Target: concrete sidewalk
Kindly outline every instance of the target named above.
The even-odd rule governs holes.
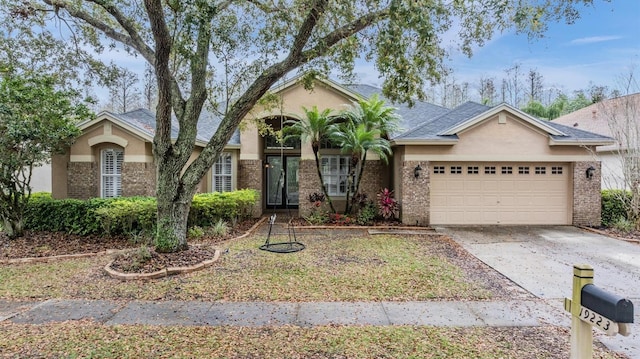
[[[522,301],[440,301],[418,302],[308,302],[300,303],[278,302],[209,302],[187,301],[133,301],[125,303],[112,301],[68,300],[53,299],[42,302],[22,302],[0,301],[0,321],[28,324],[39,324],[72,320],[91,319],[106,325],[128,324],[155,325],[216,326],[269,326],[292,325],[307,327],[333,324],[340,325],[419,325],[460,327],[485,326],[518,326],[569,325],[569,315],[557,309],[557,303],[548,303],[542,300]]]

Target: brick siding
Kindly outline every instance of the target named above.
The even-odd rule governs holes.
[[[313,208],[312,203],[309,202],[309,196],[315,192],[322,193],[322,189],[319,178],[318,178],[315,160],[312,159],[308,160],[300,160],[298,177],[299,183],[299,216],[307,216]],[[325,204],[326,208],[324,209],[329,210],[328,205]]]
[[[156,190],[156,169],[155,165],[151,163],[135,162],[124,162],[122,166],[122,173],[121,177],[122,183],[122,196],[155,196]]]
[[[98,166],[96,162],[69,162],[67,169],[68,173],[67,180],[68,197],[78,199],[87,199],[99,196],[99,189]]]
[[[315,192],[322,193],[322,189],[315,164],[315,160],[301,160],[299,170],[299,197],[300,195],[299,215],[304,216],[308,215],[314,207],[308,200],[309,196]],[[365,166],[359,191],[367,195],[368,200],[376,201],[376,194],[383,188],[388,186],[388,174],[391,169],[381,161],[377,160],[368,160]],[[336,211],[340,212],[344,211],[345,202],[342,197],[332,197]],[[329,211],[329,207],[326,202],[323,209]]]
[[[253,189],[257,191],[259,196],[256,206],[254,207],[252,215],[255,217],[261,216],[263,212],[263,190],[262,183],[264,176],[263,172],[264,168],[261,160],[240,160],[238,168],[238,189]]]
[[[429,225],[430,199],[430,184],[429,163],[425,161],[405,161],[402,166],[400,179],[402,192],[399,199],[401,208],[401,219],[403,224],[410,225],[420,225],[424,226]],[[422,169],[419,177],[415,179],[414,172],[414,168],[419,165]]]
[[[573,177],[573,225],[596,226],[600,226],[601,222],[601,162],[577,162],[574,164]],[[593,176],[590,180],[586,176],[586,171],[591,165],[596,169]]]

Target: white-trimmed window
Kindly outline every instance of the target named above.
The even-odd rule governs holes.
[[[108,148],[101,151],[101,197],[104,198],[120,197],[122,194],[121,176],[123,159],[124,156],[123,151],[119,149]]]
[[[232,158],[231,153],[227,152],[223,152],[218,159],[214,164],[212,170],[212,187],[213,191],[218,192],[228,192],[233,190],[232,177]]]
[[[327,189],[328,194],[332,196],[342,196],[346,195],[348,180],[350,157],[348,156],[332,155],[324,155],[321,160],[321,166],[324,183]]]

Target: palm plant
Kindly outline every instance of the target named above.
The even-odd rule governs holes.
[[[392,153],[389,141],[379,137],[381,132],[377,129],[368,129],[365,123],[356,123],[352,121],[348,121],[339,126],[334,128],[332,132],[332,138],[334,142],[340,146],[342,152],[351,154],[346,195],[346,202],[345,213],[349,214],[353,207],[352,201],[350,199],[351,189],[353,188],[354,195],[358,193],[368,150],[377,154],[386,164],[388,156]]]
[[[355,123],[360,123],[365,124],[367,130],[376,129],[380,131],[380,136],[385,139],[389,140],[391,134],[401,131],[400,124],[400,116],[395,112],[396,108],[390,106],[386,106],[384,101],[379,98],[378,94],[374,94],[368,99],[362,99],[354,103],[344,112],[343,116]]]
[[[349,178],[349,185],[347,189],[347,201],[345,213],[350,213],[353,205],[349,199],[351,186],[355,180],[354,195],[358,193],[365,165],[368,152],[376,153],[387,164],[388,156],[392,154],[389,138],[391,134],[400,130],[399,124],[400,118],[395,112],[395,108],[386,106],[383,100],[379,99],[378,95],[374,94],[368,99],[359,100],[350,106],[342,115],[347,120],[342,126],[332,128],[331,136],[334,142],[341,147],[343,153],[351,153],[351,162]]]
[[[323,193],[332,212],[336,212],[325,185],[321,169],[320,147],[322,142],[328,139],[328,135],[331,131],[334,124],[334,120],[331,116],[331,109],[326,109],[321,111],[314,105],[311,109],[303,108],[306,117],[303,121],[291,120],[285,121],[285,141],[290,138],[296,138],[303,142],[310,142],[313,151],[318,177],[319,177]]]

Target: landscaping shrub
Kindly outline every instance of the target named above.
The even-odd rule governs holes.
[[[229,231],[229,227],[227,223],[221,219],[219,219],[210,229],[211,234],[215,235],[216,236],[226,236]]]
[[[361,208],[355,221],[360,225],[369,225],[373,222],[376,217],[378,213],[378,210],[374,202],[370,201],[363,206]]]
[[[383,188],[377,195],[377,204],[379,208],[379,214],[386,220],[390,219],[395,218],[396,213],[399,209],[399,203],[395,200],[393,191],[386,188]]]
[[[635,229],[635,224],[631,221],[627,219],[619,217],[612,225],[612,227],[624,233],[628,233]]]
[[[157,200],[153,197],[123,197],[107,199],[96,198],[87,200],[67,199],[59,200],[53,199],[49,193],[34,193],[28,203],[25,213],[25,229],[41,231],[64,232],[83,235],[104,233],[113,234],[154,233],[157,219]],[[208,227],[214,225],[219,219],[234,223],[237,219],[249,217],[258,198],[257,192],[253,190],[241,190],[233,192],[201,194],[194,196],[193,204],[190,212],[189,227]]]
[[[602,190],[602,225],[606,227],[612,227],[618,220],[629,220],[626,210],[625,202],[628,203],[631,201],[631,191],[615,190]]]
[[[100,218],[101,226],[104,231],[109,234],[127,234],[143,232],[146,233],[153,233],[156,224],[157,210],[157,203],[155,197],[120,197],[118,198],[110,199],[104,206],[96,209],[95,212]]]
[[[250,217],[258,198],[258,194],[255,190],[246,189],[242,190],[221,193],[217,192],[201,194],[194,196],[189,216],[189,226],[209,227],[213,225],[220,219],[234,223],[239,219]]]
[[[57,200],[53,199],[49,193],[34,193],[30,199],[25,210],[25,229],[40,231],[64,232],[83,235],[97,233],[101,232],[100,218],[94,211],[109,202],[105,199],[91,199],[86,201],[73,199],[69,199]]]

